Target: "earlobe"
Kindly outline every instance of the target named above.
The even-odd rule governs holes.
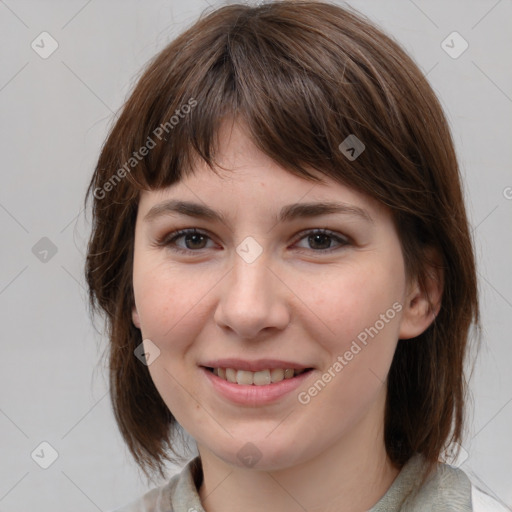
[[[135,304],[132,309],[132,319],[133,323],[136,327],[140,329],[141,327],[140,320]]]
[[[441,306],[444,282],[444,274],[439,263],[440,259],[436,254],[435,259],[436,263],[435,266],[430,266],[427,272],[425,286],[424,290],[415,278],[405,302],[400,326],[399,339],[410,339],[418,336],[424,332],[431,324],[439,313]]]

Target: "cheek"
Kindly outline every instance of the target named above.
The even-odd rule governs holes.
[[[310,407],[315,410],[315,418],[305,426],[310,436],[323,437],[326,429],[335,432],[343,431],[356,423],[385,391],[385,383],[396,347],[399,329],[401,288],[400,274],[390,272],[390,268],[377,265],[358,269],[353,267],[350,272],[337,272],[337,277],[323,282],[330,288],[315,287],[309,296],[314,305],[311,309],[323,320],[318,329],[309,333],[321,348],[324,355],[317,381],[312,382],[310,387],[303,389],[299,401],[306,409]],[[324,322],[331,332],[325,330]]]
[[[309,321],[304,320],[304,324],[314,329],[311,333],[312,338],[326,344],[329,352],[345,350],[358,335],[378,322],[377,327],[381,327],[381,315],[385,314],[386,336],[393,329],[393,334],[398,333],[398,309],[392,305],[402,299],[403,281],[400,264],[391,265],[387,262],[377,262],[374,258],[370,264],[356,264],[330,268],[328,272],[322,272],[311,278],[303,276],[294,279],[296,295],[308,308],[301,307],[302,311],[309,311]],[[289,279],[293,278],[290,273]]]
[[[150,339],[158,345],[161,350],[177,352],[183,349],[187,345],[201,325],[200,319],[205,313],[206,293],[214,287],[212,276],[208,277],[208,273],[196,269],[193,275],[173,267],[167,263],[155,262],[146,257],[135,261],[133,281],[135,301],[141,324],[143,337]]]
[[[192,397],[198,395],[194,390],[194,383],[190,381],[187,359],[190,348],[199,335],[203,318],[206,314],[204,297],[206,292],[214,285],[199,279],[191,279],[190,273],[179,272],[164,264],[140,259],[134,267],[134,276],[133,280],[135,300],[140,320],[143,339],[150,339],[160,350],[159,355],[148,368],[153,382],[160,395],[178,422],[185,424],[190,423],[190,418],[201,412],[202,408]]]
[[[309,332],[309,336],[316,341],[322,350],[322,373],[318,377],[327,384],[317,383],[301,396],[302,403],[314,402],[320,418],[332,417],[331,422],[355,422],[382,392],[396,347],[402,308],[401,300],[404,282],[399,260],[391,265],[392,260],[383,258],[378,262],[376,257],[372,262],[364,265],[353,265],[338,269],[308,290],[306,282],[300,292],[312,303],[311,309],[321,321],[308,324],[319,326]],[[322,429],[321,424],[311,427]],[[333,414],[333,403],[337,412]]]

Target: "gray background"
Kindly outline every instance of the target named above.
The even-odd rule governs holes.
[[[117,432],[107,394],[106,371],[100,358],[107,341],[96,333],[88,316],[82,268],[89,225],[82,209],[83,196],[101,146],[114,117],[147,60],[209,8],[207,0],[126,1],[0,1],[0,65],[1,153],[0,225],[2,232],[0,279],[0,306],[2,342],[0,405],[1,460],[0,471],[0,511],[67,510],[82,512],[113,509],[138,497],[148,489]],[[512,218],[512,130],[512,68],[510,64],[512,7],[511,0],[451,1],[349,1],[402,43],[427,74],[449,117],[462,169],[470,220],[476,240],[484,333],[483,346],[471,382],[474,404],[461,460],[456,462],[476,484],[512,508],[512,451],[510,437],[512,422],[512,346],[509,327],[512,310],[512,240],[510,226]],[[469,43],[469,48],[456,59],[448,55],[440,43],[455,30]],[[45,60],[30,45],[44,30],[50,33],[60,46]],[[39,444],[46,441],[58,452],[58,458],[45,470],[38,465],[50,461],[51,451]],[[47,240],[38,242],[46,236],[58,251],[53,255]]]

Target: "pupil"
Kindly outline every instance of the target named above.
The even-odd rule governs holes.
[[[196,241],[193,241],[192,244],[193,246],[195,242],[197,242],[198,237],[199,238],[203,238],[203,235],[199,234],[192,234],[188,235],[187,239],[189,242],[191,238]],[[186,245],[188,246],[189,244],[187,243]],[[189,246],[188,248],[190,248]],[[195,248],[197,248],[196,246]]]
[[[326,247],[320,247],[323,248],[329,248],[330,245],[329,240],[329,236],[324,234],[313,234],[315,235],[310,235],[310,241],[313,240],[317,240],[319,237],[321,241],[322,239],[322,238],[327,241]],[[316,242],[313,242],[313,246],[315,243]]]

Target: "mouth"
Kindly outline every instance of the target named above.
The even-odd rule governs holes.
[[[293,369],[295,368],[270,368],[254,372],[246,370],[240,370],[235,368],[213,367],[202,366],[204,369],[225,381],[235,384],[246,386],[266,386],[286,380],[292,379],[306,373],[311,372],[314,368]]]

